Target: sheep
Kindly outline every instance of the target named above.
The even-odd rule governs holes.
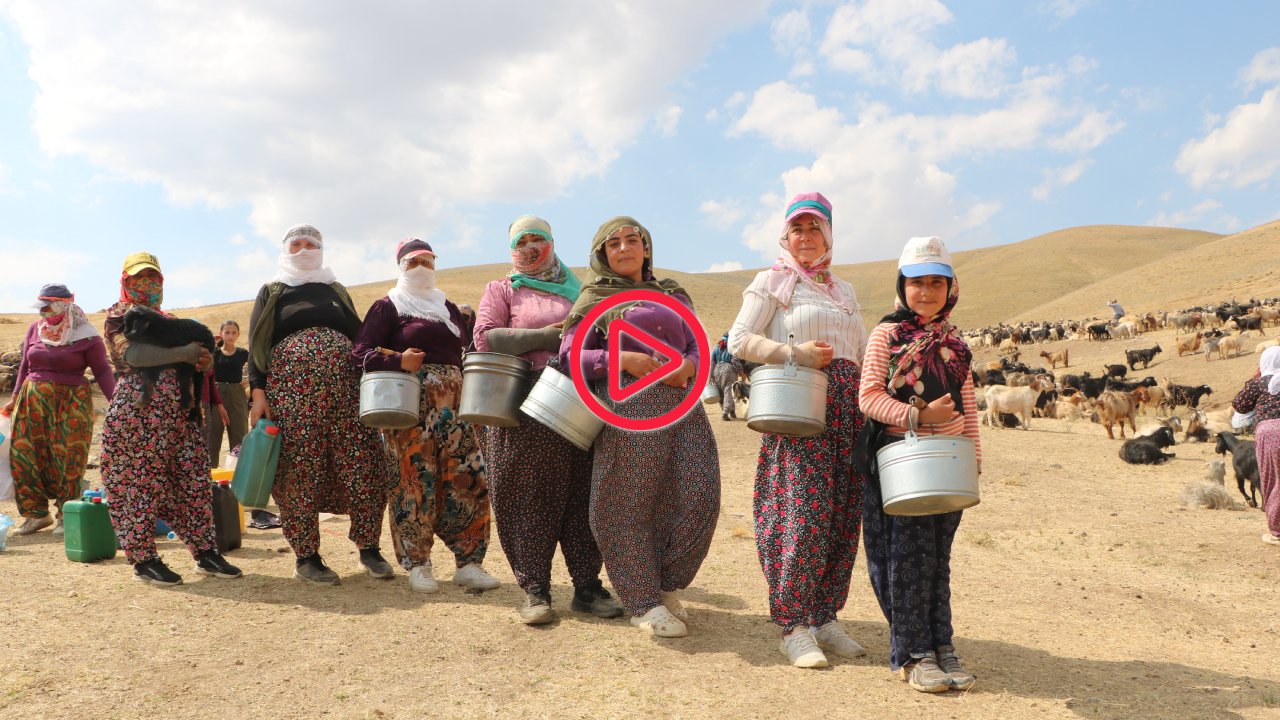
[[[1104,391],[1095,402],[1099,417],[1099,423],[1103,425],[1106,430],[1109,439],[1115,439],[1112,429],[1113,425],[1118,425],[1120,438],[1124,439],[1124,424],[1126,420],[1136,435],[1136,427],[1134,416],[1136,408],[1133,397],[1127,393],[1112,391]]]
[[[1045,351],[1041,351],[1039,355],[1047,360],[1051,365],[1051,369],[1056,370],[1056,366],[1058,362],[1062,363],[1064,368],[1069,367],[1069,349],[1064,349],[1053,353],[1049,353]]]
[[[1110,331],[1111,337],[1121,339],[1132,339],[1136,337],[1136,330],[1133,322],[1125,321],[1116,324]]]
[[[1231,452],[1233,470],[1240,494],[1244,497],[1250,507],[1258,508],[1257,497],[1260,486],[1260,479],[1256,453],[1256,444],[1251,441],[1238,440],[1235,434],[1230,432],[1218,432],[1215,453],[1223,455]],[[1247,479],[1250,484],[1250,494],[1246,494],[1244,486]]]
[[[1020,354],[1016,342],[1011,338],[1006,338],[999,344],[998,351],[1001,355],[1013,357],[1015,361]]]
[[[1230,355],[1237,358],[1243,351],[1243,334],[1240,335],[1224,337],[1219,340],[1218,347],[1220,358],[1225,360]]]
[[[1018,414],[1021,418],[1023,430],[1029,430],[1029,421],[1041,393],[1044,388],[1039,380],[1033,380],[1030,385],[1023,387],[991,386],[986,391],[987,408],[984,422],[994,427],[1000,426],[1000,413]]]
[[[1164,453],[1162,449],[1175,444],[1175,439],[1171,431],[1167,428],[1162,427],[1150,436],[1136,437],[1126,441],[1122,446],[1119,452],[1120,458],[1125,462],[1131,464],[1160,464],[1176,457],[1175,453]]]

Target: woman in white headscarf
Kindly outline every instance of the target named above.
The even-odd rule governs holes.
[[[376,432],[358,422],[359,374],[349,361],[352,344],[361,324],[349,294],[323,262],[323,240],[319,231],[309,224],[290,227],[283,240],[276,276],[259,291],[251,315],[249,376],[253,402],[249,419],[251,428],[264,416],[280,425],[281,451],[273,492],[280,511],[283,533],[296,555],[295,577],[307,582],[336,585],[340,577],[320,558],[319,511],[350,515],[350,538],[360,551],[360,566],[375,578],[391,578],[395,571],[379,552],[382,514],[391,478],[391,468]]]
[[[457,419],[462,378],[461,371],[463,349],[472,343],[470,329],[458,307],[435,286],[435,254],[427,242],[411,237],[399,243],[396,255],[400,275],[396,286],[369,308],[353,349],[352,363],[369,371],[400,371],[417,374],[422,379],[419,423],[410,428],[382,433],[389,449],[398,460],[399,481],[391,493],[391,529],[397,561],[410,572],[409,583],[415,592],[438,592],[430,556],[436,534],[447,544],[455,559],[454,584],[481,590],[496,588],[500,583],[482,568],[490,537],[490,501],[484,462],[471,424]]]
[[[1262,538],[1267,544],[1280,545],[1280,347],[1269,347],[1260,356],[1258,375],[1248,381],[1232,402],[1233,409],[1238,413],[1254,413],[1257,463],[1261,482],[1262,504],[1268,527]]]

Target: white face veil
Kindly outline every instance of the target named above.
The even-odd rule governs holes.
[[[408,264],[412,258],[407,257],[399,262],[399,277],[396,286],[387,292],[399,315],[437,321],[443,323],[455,336],[460,337],[460,329],[452,322],[447,305],[445,293],[435,287],[435,269],[423,267],[408,268]]]
[[[277,271],[272,281],[281,282],[292,287],[308,283],[319,283],[328,284],[335,281],[336,277],[332,270],[323,264],[323,241],[321,233],[312,225],[302,224],[294,226],[287,231],[282,243],[280,254],[277,259]],[[289,244],[296,239],[306,239],[316,245],[315,249],[305,248],[295,253],[289,252]]]

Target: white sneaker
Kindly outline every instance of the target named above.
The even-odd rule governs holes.
[[[688,610],[682,605],[679,595],[679,591],[673,591],[669,592],[662,592],[661,597],[664,605],[670,613],[684,623],[688,623],[689,617]]]
[[[468,588],[480,590],[489,590],[499,587],[501,583],[476,563],[470,563],[456,570],[453,576],[453,583]]]
[[[59,518],[56,521],[54,528],[52,532],[53,535],[64,535],[64,524],[63,519]]]
[[[409,582],[411,589],[417,592],[428,593],[434,593],[439,592],[440,588],[432,573],[432,566],[429,560],[425,564],[412,568],[409,577]]]
[[[665,605],[658,605],[642,616],[633,617],[629,620],[633,626],[643,629],[658,637],[673,638],[685,637],[688,633],[686,625],[672,614]]]
[[[781,653],[786,656],[793,666],[801,668],[823,668],[828,667],[828,660],[816,643],[812,634],[808,627],[800,627],[783,636],[779,648]]]
[[[849,658],[863,657],[866,653],[864,648],[850,637],[837,621],[831,621],[813,632],[814,638],[821,648],[842,657]]]

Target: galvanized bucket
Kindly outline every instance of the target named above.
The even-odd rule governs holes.
[[[520,425],[519,408],[530,390],[532,366],[528,361],[516,356],[490,352],[471,352],[464,357],[462,373],[463,377],[458,416],[461,420],[486,426],[505,427],[516,427]]]
[[[418,424],[420,416],[420,405],[421,381],[417,375],[400,371],[377,371],[364,373],[360,383],[360,422],[368,426],[383,429],[403,429]]]
[[[712,405],[718,403],[722,397],[719,388],[715,382],[708,381],[701,395],[702,403]]]
[[[751,396],[748,410],[747,427],[758,432],[797,437],[804,437],[819,434],[825,429],[826,401],[828,378],[824,372],[795,364],[791,357],[784,365],[764,365],[757,368],[750,374]]]
[[[976,453],[973,441],[966,437],[946,435],[919,435],[909,431],[904,439],[885,446],[877,452],[883,511],[887,514],[902,516],[919,516],[939,514],[972,507],[980,502]]]
[[[604,422],[588,409],[579,397],[572,380],[551,367],[546,367],[520,407],[521,411],[548,427],[582,450],[588,450],[596,437],[604,426]]]

